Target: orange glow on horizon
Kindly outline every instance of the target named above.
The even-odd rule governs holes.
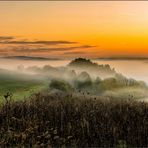
[[[13,49],[9,50],[11,45],[6,45],[0,44],[0,55],[7,55],[11,54],[16,55],[22,54],[25,55],[63,57],[73,57],[77,56],[92,57],[131,56],[148,56],[148,28],[147,30],[148,22],[148,10],[147,12],[148,5],[147,1],[104,1],[89,2],[83,1],[67,2],[69,1],[62,2],[58,1],[40,2],[27,1],[17,2],[4,2],[0,2],[0,19],[2,20],[0,26],[0,36],[13,36],[17,38],[14,40],[27,40],[31,41],[36,40],[46,40],[44,41],[62,40],[74,42],[79,42],[74,45],[64,45],[54,46],[55,50],[47,50],[35,52],[29,52],[26,48],[26,51],[18,52]],[[78,48],[85,45],[93,46],[92,47]],[[15,45],[20,47],[18,48],[24,48],[24,45]],[[51,48],[47,44],[44,48]],[[4,46],[7,50],[2,52]],[[38,48],[42,45],[35,47]],[[77,48],[73,48],[77,46]]]

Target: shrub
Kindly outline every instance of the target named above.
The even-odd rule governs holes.
[[[49,86],[51,89],[57,89],[63,91],[71,91],[72,89],[71,85],[67,82],[66,81],[58,80],[52,80]]]

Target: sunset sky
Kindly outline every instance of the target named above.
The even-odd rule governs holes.
[[[17,1],[13,2],[7,1],[0,1],[0,56],[12,56],[16,55],[35,56],[62,58],[85,57],[93,58],[102,57],[148,57],[148,1],[96,1],[92,2],[88,1],[54,1],[47,1],[41,2],[27,1],[21,2]]]

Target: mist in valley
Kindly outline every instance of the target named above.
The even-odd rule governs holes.
[[[28,83],[38,86],[42,86],[41,88],[48,89],[52,94],[56,92],[61,93],[64,95],[68,93],[72,93],[74,95],[83,95],[96,97],[100,96],[112,99],[123,100],[131,99],[142,100],[146,100],[148,95],[147,82],[135,79],[127,76],[131,74],[129,71],[131,65],[129,64],[129,68],[127,67],[127,74],[125,74],[125,68],[121,62],[119,66],[117,61],[111,61],[111,65],[113,65],[113,62],[115,67],[110,66],[108,61],[96,61],[80,58],[78,58],[71,61],[61,60],[42,61],[18,60],[7,60],[7,62],[3,59],[2,65],[0,70],[1,72],[0,76],[1,80],[8,83],[12,83],[11,80],[15,81],[19,81],[24,84]],[[10,91],[15,94],[15,91],[11,90],[7,85],[4,90],[1,87],[1,93],[3,90],[3,94]],[[123,74],[117,70],[121,66],[124,74]],[[36,92],[31,90],[31,93]],[[136,60],[132,62],[137,62]],[[11,66],[9,65],[11,61]],[[127,61],[123,62],[127,63]]]

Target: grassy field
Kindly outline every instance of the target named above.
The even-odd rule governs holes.
[[[18,99],[21,100],[25,98],[27,98],[32,94],[41,90],[45,88],[45,84],[44,82],[37,79],[32,76],[25,74],[5,71],[6,70],[1,70],[0,73],[0,102],[4,100],[4,96],[7,92],[11,92],[13,95],[13,99],[18,100]]]

